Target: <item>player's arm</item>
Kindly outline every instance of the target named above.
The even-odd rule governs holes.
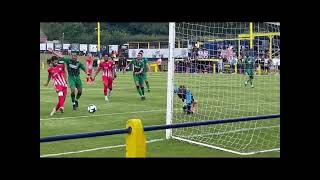
[[[125,72],[127,68],[132,64],[133,60],[129,62],[125,68],[124,70]]]
[[[85,65],[82,63],[80,63],[79,66],[79,68],[83,70],[83,72],[87,74],[88,75]]]
[[[67,81],[69,74],[68,76],[68,72],[66,64],[64,66],[64,73],[65,71],[64,75],[66,82],[67,85],[68,83],[68,81]]]
[[[65,57],[61,54],[56,52],[51,49],[47,49],[50,51],[48,52],[51,52],[55,55],[61,58]]]
[[[95,75],[93,76],[93,80],[94,82],[95,78],[97,75],[101,70],[100,64],[96,72],[95,71]]]

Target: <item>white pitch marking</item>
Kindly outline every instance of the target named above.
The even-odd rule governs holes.
[[[59,119],[69,119],[82,118],[91,117],[106,116],[114,115],[125,114],[143,113],[148,112],[154,112],[165,111],[165,109],[160,109],[156,110],[151,110],[141,111],[127,112],[117,113],[101,114],[94,115],[78,116],[67,117],[57,118],[48,118],[40,119],[40,121],[50,120]]]
[[[117,145],[113,146],[109,146],[96,148],[90,149],[81,150],[77,151],[66,152],[62,153],[50,154],[41,155],[40,157],[48,157],[57,156],[69,154],[73,154],[85,152],[96,151],[96,150],[109,149],[121,147],[125,147],[125,145]],[[149,143],[165,140],[163,139],[154,139],[152,140],[146,142]]]
[[[198,135],[184,136],[180,136],[184,138],[193,137],[201,136],[214,135],[219,135],[231,133],[234,133],[246,131],[255,130],[264,129],[277,128],[279,127],[280,129],[280,125],[276,125],[278,126],[268,126],[264,127],[250,128],[245,128],[231,131],[221,132],[214,133],[202,134]]]

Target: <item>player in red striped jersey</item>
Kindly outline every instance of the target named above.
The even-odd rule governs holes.
[[[99,66],[93,78],[93,80],[94,80],[98,73],[102,70],[103,72],[102,76],[102,80],[104,85],[104,89],[105,101],[109,101],[108,98],[108,96],[110,96],[112,89],[112,85],[114,77],[114,63],[110,60],[108,55],[106,54],[104,57],[104,61],[102,62],[100,62]]]
[[[48,79],[45,85],[47,87],[51,79],[53,80],[53,84],[58,95],[58,103],[54,109],[53,107],[52,113],[51,111],[50,116],[53,116],[55,112],[59,110],[60,110],[62,114],[64,110],[64,105],[65,99],[67,95],[67,82],[65,78],[64,66],[60,64],[58,64],[58,58],[54,58],[55,56],[54,57],[48,60],[47,62],[49,66],[48,71]]]
[[[91,54],[90,54],[88,58],[87,57],[86,62],[87,76],[88,74],[87,79],[87,83],[90,84],[91,84],[93,80],[92,76],[93,72],[93,58]]]

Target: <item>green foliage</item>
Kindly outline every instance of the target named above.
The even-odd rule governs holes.
[[[132,41],[164,41],[168,40],[168,23],[101,23],[100,26],[101,40],[101,44],[119,44],[126,43]],[[49,40],[63,40],[64,42],[75,43],[97,43],[97,23],[87,22],[83,23],[73,22],[66,23],[40,23],[40,27],[45,34],[47,35]]]

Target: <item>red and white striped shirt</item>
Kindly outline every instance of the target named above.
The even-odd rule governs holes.
[[[90,57],[86,60],[86,64],[87,70],[92,70],[93,68],[93,59],[94,58]]]
[[[58,65],[55,67],[50,67],[48,68],[48,72],[53,80],[53,82],[54,86],[60,86],[67,87],[67,85],[64,75],[64,69],[63,65]]]
[[[111,61],[107,61],[107,62],[104,61],[99,64],[99,69],[103,71],[103,72],[102,76],[111,77],[113,77],[114,65],[115,64]]]

